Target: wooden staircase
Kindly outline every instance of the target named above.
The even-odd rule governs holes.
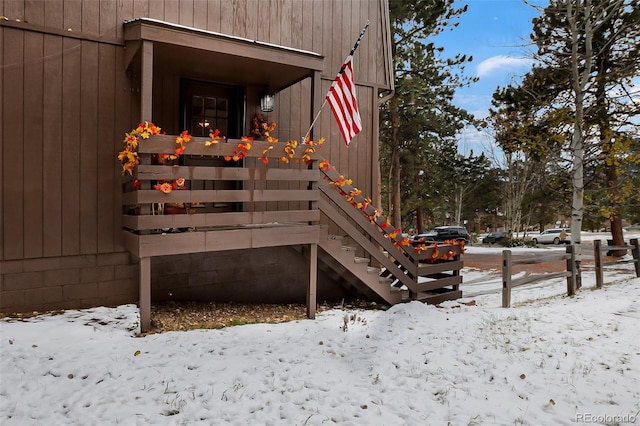
[[[322,226],[320,230],[318,258],[318,268],[350,290],[370,300],[393,305],[402,301],[402,294],[400,289],[392,286],[394,280],[389,277],[383,277],[381,268],[370,267],[370,258],[356,256],[357,247],[350,245],[345,245],[345,237],[328,234],[329,226]]]
[[[459,288],[462,278],[460,274],[463,264],[460,258],[464,248],[457,244],[441,244],[417,248],[407,244],[405,239],[387,226],[387,219],[376,211],[350,183],[343,183],[343,178],[334,168],[320,168],[325,178],[317,183],[322,196],[318,202],[319,211],[330,220],[332,229],[338,228],[339,232],[329,232],[330,226],[321,226],[318,245],[318,268],[327,273],[347,288],[369,299],[391,305],[402,302],[416,300],[434,304],[463,297]]]

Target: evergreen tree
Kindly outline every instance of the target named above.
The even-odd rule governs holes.
[[[380,132],[383,199],[387,197],[389,211],[394,227],[403,227],[403,216],[421,217],[423,209],[435,208],[433,203],[438,196],[438,188],[445,176],[439,167],[452,168],[457,153],[455,136],[472,118],[468,113],[452,104],[455,89],[474,80],[462,76],[464,65],[473,59],[459,53],[448,59],[443,49],[436,46],[428,40],[447,28],[458,26],[453,21],[466,10],[466,6],[459,9],[453,8],[453,0],[390,0],[390,17],[393,35],[392,50],[394,65],[396,94],[382,107]],[[422,228],[422,220],[417,221],[418,230]]]

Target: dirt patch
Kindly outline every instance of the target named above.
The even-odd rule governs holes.
[[[152,304],[151,313],[151,332],[179,331],[200,328],[217,329],[235,325],[262,323],[279,323],[302,319],[306,319],[306,307],[302,305],[287,304],[281,305],[264,304],[250,305],[226,303],[170,302],[171,303]]]
[[[549,262],[514,265],[512,267],[512,274],[516,274],[524,271],[526,275],[566,271],[566,260],[558,260]],[[502,255],[489,256],[483,255],[484,256],[463,255],[464,267],[486,271],[494,270],[500,272],[502,267]],[[593,259],[585,259],[582,263],[582,267],[588,268],[593,266]],[[616,258],[606,258],[602,262],[614,262]]]
[[[296,304],[249,304],[206,302],[173,302],[151,304],[151,329],[144,335],[172,331],[180,331],[196,329],[218,329],[231,326],[262,323],[267,324],[274,324],[307,319],[306,305]],[[334,305],[319,305],[315,313],[319,313],[330,309],[387,309],[385,305],[375,304],[367,301],[353,300]]]

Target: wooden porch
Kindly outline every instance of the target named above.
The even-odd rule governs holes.
[[[354,209],[354,197],[344,195],[354,192],[350,185],[337,186],[329,184],[339,178],[337,171],[319,167],[320,155],[313,146],[301,145],[294,147],[283,142],[250,141],[250,148],[241,140],[218,141],[212,144],[210,138],[192,137],[177,164],[157,164],[157,156],[174,152],[176,136],[152,136],[141,141],[137,149],[141,160],[131,176],[124,179],[122,196],[124,237],[126,249],[139,259],[140,313],[141,330],[149,330],[151,321],[151,257],[158,256],[294,245],[307,258],[307,316],[314,319],[316,307],[317,273],[320,269],[357,295],[389,304],[418,299],[431,303],[461,297],[461,247],[455,244],[417,249],[402,244],[402,238],[383,226],[387,218],[373,215],[372,206],[362,209]],[[173,190],[162,192],[159,185],[163,183],[175,184]],[[176,186],[175,182],[184,180],[184,185]],[[444,259],[437,253],[447,253]]]

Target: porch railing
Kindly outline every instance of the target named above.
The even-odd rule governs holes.
[[[125,248],[139,258],[140,312],[141,331],[149,330],[151,322],[151,257],[167,255],[293,245],[309,245],[309,272],[307,288],[307,316],[315,318],[317,275],[317,246],[319,237],[318,182],[317,153],[307,151],[308,146],[299,146],[295,150],[283,143],[251,142],[251,148],[240,149],[241,140],[220,141],[207,147],[210,138],[193,137],[175,164],[158,164],[157,157],[175,152],[176,136],[153,136],[140,142],[138,149],[140,161],[132,176],[124,180],[122,193],[124,241]],[[155,188],[162,183],[181,183],[183,178],[185,184],[167,193]],[[169,211],[169,207],[177,207],[178,210]]]
[[[317,242],[320,213],[317,207],[319,194],[316,188],[319,177],[317,152],[305,152],[305,146],[299,146],[292,152],[281,142],[251,141],[251,148],[243,151],[239,148],[240,140],[223,141],[207,146],[211,139],[202,137],[192,137],[179,159],[160,164],[153,160],[164,154],[172,154],[175,148],[175,136],[152,136],[139,144],[140,163],[130,179],[125,179],[122,198],[123,210],[122,221],[127,249],[139,257],[198,252],[312,243]],[[155,188],[163,182],[171,184],[179,179],[185,179],[183,189],[174,189],[167,193]],[[240,153],[241,159],[234,161],[231,157]]]

